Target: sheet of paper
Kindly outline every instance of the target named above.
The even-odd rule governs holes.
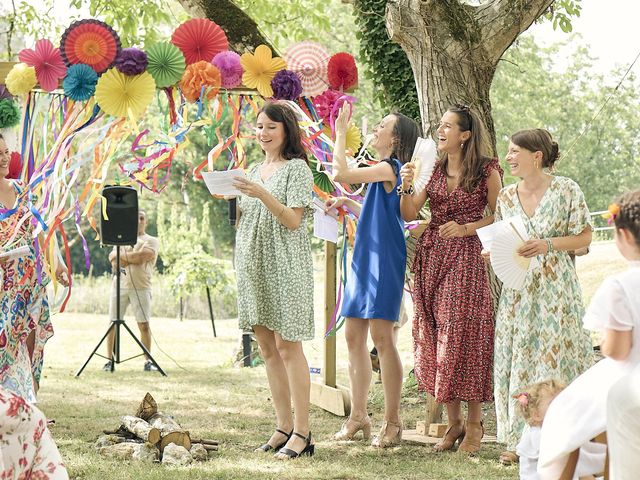
[[[323,202],[317,198],[313,198],[314,218],[314,236],[321,239],[335,243],[338,241],[338,221],[330,214],[325,213]]]
[[[8,259],[12,259],[20,257],[29,254],[30,250],[28,246],[23,246],[4,252],[0,253],[0,257],[3,258]]]
[[[236,169],[231,170],[207,172],[201,172],[206,185],[211,194],[216,195],[220,195],[237,196],[242,193],[233,186],[233,181],[238,178],[246,178],[244,170]]]

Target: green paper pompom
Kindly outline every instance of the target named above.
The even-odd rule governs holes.
[[[173,43],[162,42],[153,45],[146,52],[148,60],[147,70],[155,80],[157,88],[163,88],[175,85],[181,78],[186,66],[184,55]]]
[[[2,99],[0,102],[0,129],[4,128],[8,128],[16,126],[20,121],[20,110],[17,104],[13,101],[9,99]]]

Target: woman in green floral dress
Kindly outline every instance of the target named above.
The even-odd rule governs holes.
[[[276,431],[257,451],[277,451],[276,458],[293,458],[303,454],[312,455],[314,450],[309,425],[309,408],[310,382],[309,367],[302,348],[302,341],[311,340],[314,334],[313,313],[313,274],[311,250],[307,226],[311,211],[313,178],[301,140],[301,133],[293,111],[283,103],[267,103],[259,113],[256,128],[256,136],[266,158],[248,171],[247,178],[237,180],[235,184],[242,194],[239,203],[241,215],[236,237],[236,264],[238,291],[238,316],[241,329],[254,331],[264,360],[276,414]]]
[[[592,365],[592,351],[590,339],[581,322],[584,312],[581,291],[574,265],[569,254],[590,244],[592,236],[591,218],[581,189],[572,179],[550,175],[544,170],[552,168],[559,155],[558,146],[545,129],[520,130],[512,136],[506,160],[513,175],[522,178],[519,182],[503,188],[498,196],[495,221],[519,215],[523,219],[530,239],[517,252],[526,258],[537,257],[542,266],[529,272],[522,291],[503,286],[496,321],[494,369],[494,388],[499,442],[506,443],[508,451],[501,455],[501,462],[510,463],[517,460],[514,452],[524,427],[524,422],[516,413],[516,401],[511,395],[536,382],[552,378],[568,383]]]

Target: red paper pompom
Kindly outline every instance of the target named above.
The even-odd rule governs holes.
[[[20,175],[22,169],[22,165],[21,156],[19,152],[15,151],[10,153],[11,154],[8,172],[6,178],[11,179],[18,179]]]
[[[358,75],[357,68],[354,57],[350,54],[345,52],[341,52],[333,55],[328,62],[328,78],[331,88],[337,90],[346,91],[357,85],[358,79]]]

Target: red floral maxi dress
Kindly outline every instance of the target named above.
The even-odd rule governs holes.
[[[0,213],[15,210],[10,216],[0,221],[0,244],[4,250],[7,246],[7,242],[11,242],[11,249],[26,245],[30,247],[30,253],[8,262],[0,270],[0,385],[22,397],[29,402],[36,402],[34,382],[39,382],[43,361],[44,345],[53,334],[46,291],[46,285],[49,280],[44,270],[39,283],[35,261],[35,251],[33,247],[33,229],[28,209],[26,205],[26,197],[21,197],[14,206],[10,208],[0,204]],[[33,354],[29,355],[26,341],[31,331],[35,331],[35,342]],[[23,185],[16,182],[14,184],[18,198]]]
[[[438,164],[426,188],[432,217],[430,223],[418,242],[413,270],[415,276],[414,303],[415,314],[413,328],[415,365],[414,370],[419,387],[433,395],[439,403],[448,403],[456,399],[481,402],[492,401],[492,364],[494,341],[494,324],[491,294],[486,266],[481,255],[481,242],[477,236],[446,238],[440,237],[438,230],[440,226],[452,220],[461,225],[480,220],[487,205],[487,180],[492,170],[503,173],[495,158],[485,166],[483,179],[471,193],[457,187],[449,194],[445,175]]]

